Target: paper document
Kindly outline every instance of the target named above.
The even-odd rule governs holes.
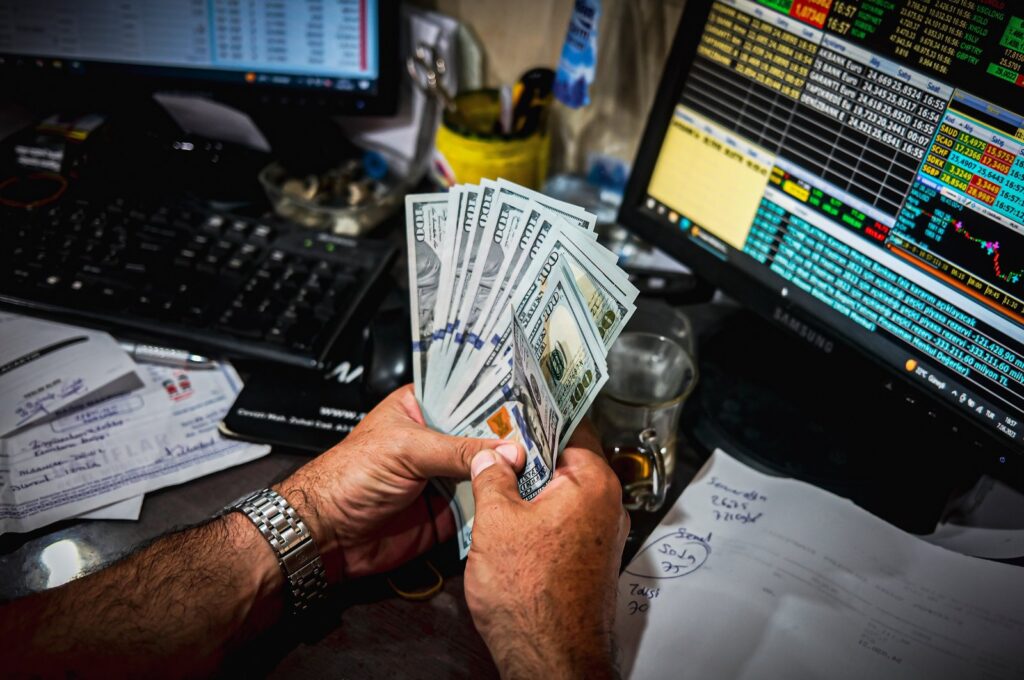
[[[222,364],[216,369],[192,371],[139,363],[138,368],[144,388],[62,414],[38,426],[27,429],[0,441],[0,531],[29,531],[55,521],[76,516],[157,489],[176,484],[265,455],[270,447],[224,439],[216,430],[242,385],[231,365]]]
[[[87,401],[137,388],[141,384],[135,373],[135,363],[109,334],[9,313],[0,313],[0,436],[44,420],[57,411]]]
[[[960,555],[926,543],[890,525],[849,502],[806,483],[762,475],[717,450],[620,577],[616,626],[623,676],[634,678],[882,678],[1019,678],[1024,676],[1024,569]],[[908,489],[906,502],[913,502],[914,490]]]
[[[141,514],[141,511],[144,500],[144,495],[138,495],[82,514],[77,517],[81,519],[104,520],[138,520]]]

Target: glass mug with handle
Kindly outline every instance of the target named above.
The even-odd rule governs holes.
[[[623,485],[623,503],[627,510],[656,511],[662,506],[674,472],[679,418],[684,402],[696,385],[697,367],[689,352],[673,339],[657,333],[628,331],[620,336],[608,354],[608,380],[595,402],[594,419],[607,459]]]

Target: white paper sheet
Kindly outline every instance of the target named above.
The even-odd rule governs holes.
[[[616,629],[624,677],[639,678],[914,678],[1019,678],[1024,676],[1024,569],[960,555],[928,544],[888,524],[847,501],[805,483],[762,475],[718,450],[700,472],[620,577]],[[913,502],[914,490],[908,488],[906,502]]]
[[[1014,559],[1024,556],[1024,529],[1002,529],[966,526],[947,523],[939,525],[932,534],[921,536],[921,539],[933,544],[962,554],[997,559]]]
[[[58,410],[115,393],[138,388],[141,384],[135,373],[135,363],[109,334],[9,313],[0,313],[0,436],[45,420]]]
[[[144,494],[133,497],[104,506],[92,511],[78,515],[78,519],[136,521],[140,516],[144,498]]]
[[[142,503],[145,499],[145,495],[140,494],[116,503],[112,503],[88,512],[84,512],[77,517],[80,519],[113,519],[128,520],[135,521],[142,513]]]
[[[221,364],[217,369],[192,371],[144,364],[137,365],[145,386],[141,390],[107,399],[19,433],[0,442],[0,532],[30,530],[154,490],[182,482],[265,455],[270,447],[238,442],[221,437],[216,426],[226,414],[242,385],[231,365]]]

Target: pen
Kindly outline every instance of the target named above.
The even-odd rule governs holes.
[[[137,343],[121,342],[120,346],[135,359],[139,361],[191,369],[208,369],[215,367],[215,362],[210,358],[192,353],[185,350]]]

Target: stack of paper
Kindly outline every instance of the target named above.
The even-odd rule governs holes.
[[[805,483],[766,476],[747,467],[719,450],[697,475],[619,579],[616,630],[624,678],[1024,678],[1024,569],[957,554],[921,541],[842,499]],[[914,503],[914,489],[908,489],[904,503]]]
[[[137,519],[144,493],[188,480],[265,455],[270,448],[223,439],[216,430],[242,385],[231,366],[223,363],[210,370],[186,371],[182,369],[135,363],[108,334],[3,313],[0,317],[0,417],[3,433],[0,443],[0,531],[30,531],[56,521],[79,516],[109,519]]]

